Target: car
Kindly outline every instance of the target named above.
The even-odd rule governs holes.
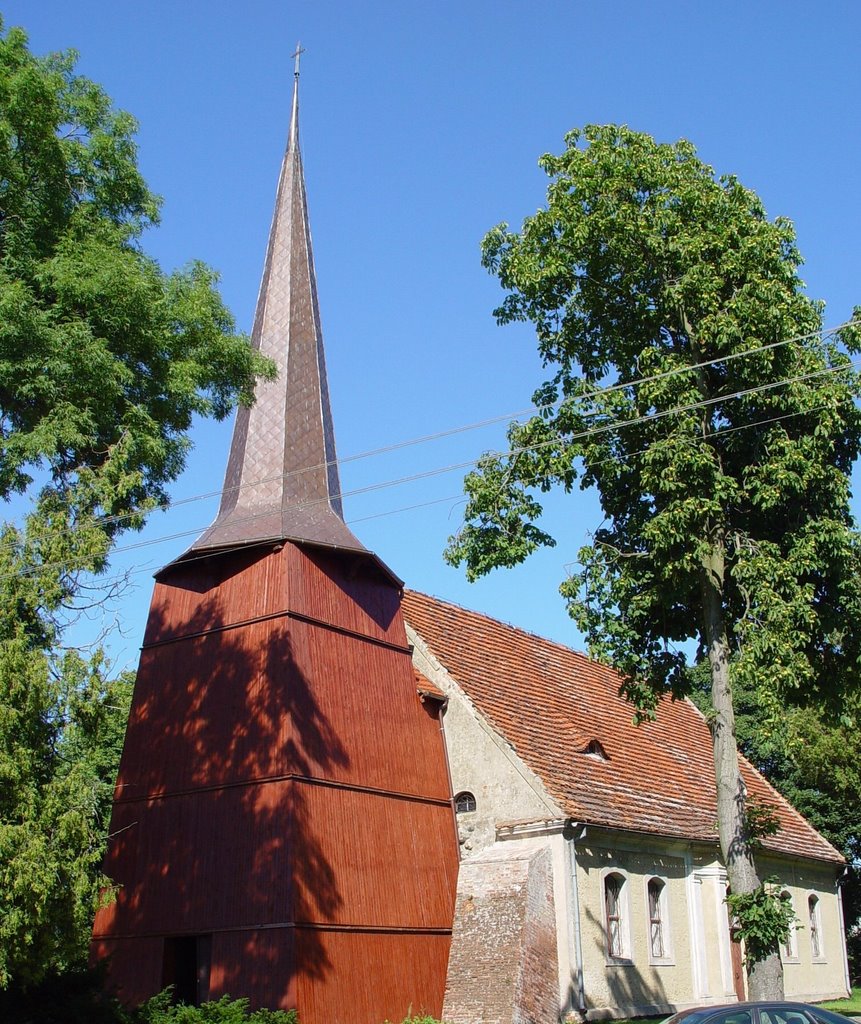
[[[859,1024],[851,1018],[811,1004],[787,1001],[760,1001],[704,1006],[680,1011],[666,1019],[662,1024]]]

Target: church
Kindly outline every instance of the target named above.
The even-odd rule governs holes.
[[[619,677],[611,670],[566,647],[432,597],[407,590],[403,605],[419,691],[444,703],[443,723],[462,853],[443,1019],[460,1022],[512,1019],[510,1007],[520,1007],[526,1019],[553,1021],[557,1016],[596,1019],[668,1014],[675,1008],[746,999],[741,947],[734,939],[725,901],[727,880],[718,849],[715,783],[710,736],[704,716],[688,701],[662,700],[655,721],[634,726],[631,707],[619,694]],[[774,811],[780,830],[765,839],[758,863],[763,877],[774,877],[793,908],[799,925],[782,952],[786,998],[806,1001],[845,997],[849,989],[839,884],[844,859],[742,758],[742,773],[749,797]],[[539,992],[546,994],[543,1008],[530,1004]]]
[[[191,548],[157,574],[117,783],[105,871],[117,886],[116,900],[96,914],[91,948],[124,1002],[135,1003],[172,984],[177,997],[195,1004],[227,994],[260,1006],[298,1009],[301,1024],[377,1024],[423,1013],[460,1023],[625,1017],[744,997],[741,955],[725,906],[726,876],[718,856],[713,770],[706,722],[687,702],[664,702],[655,722],[635,728],[613,672],[560,645],[411,590],[346,527],[342,509],[299,138],[297,65],[289,130],[252,333],[252,344],[276,363],[278,379],[258,386],[256,405],[237,414],[218,516]],[[792,901],[800,925],[783,951],[787,994],[802,999],[845,995],[848,983],[838,880],[844,866],[840,855],[747,765],[747,790],[776,811],[781,829],[766,841],[763,861]]]

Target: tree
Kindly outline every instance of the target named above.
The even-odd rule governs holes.
[[[788,708],[782,717],[762,727],[756,695],[742,685],[735,685],[733,694],[739,749],[784,797],[788,799],[845,857],[848,866],[841,882],[843,910],[851,977],[857,978],[861,967],[861,937],[858,932],[861,915],[861,809],[857,796],[861,789],[861,740],[856,727],[829,720],[827,713],[815,706]],[[709,708],[709,692],[698,675],[691,697],[706,714]],[[847,697],[855,722],[861,715],[861,695],[856,692]]]
[[[653,716],[660,694],[686,695],[692,682],[683,645],[694,639],[710,665],[712,735],[717,783],[719,839],[733,896],[757,904],[756,914],[742,915],[752,998],[774,997],[783,991],[777,941],[787,926],[781,900],[768,898],[755,866],[755,815],[748,817],[736,750],[732,687],[744,683],[756,693],[761,715],[776,717],[786,703],[818,702],[840,715],[843,696],[856,685],[859,661],[859,546],[850,512],[848,473],[860,447],[859,380],[846,353],[858,351],[858,323],[830,336],[822,332],[823,306],[806,296],[798,272],[800,260],[791,223],[767,218],[760,200],[733,177],[716,177],[685,140],[668,146],[622,126],[592,126],[568,134],[564,153],[541,157],[550,180],[546,208],[527,218],[518,234],[498,225],[483,240],[483,262],[508,292],[496,315],[499,322],[532,321],[549,378],[534,395],[537,415],[508,429],[509,453],[486,456],[466,480],[466,523],[450,543],[445,556],[474,578],[495,567],[515,564],[553,538],[534,524],[542,512],[539,496],[553,487],[596,486],[606,520],[579,554],[579,570],[560,588],[594,655],[614,663],[624,678],[623,689],[641,716]]]
[[[25,983],[82,958],[98,893],[107,882],[100,874],[111,791],[128,702],[128,680],[110,681],[100,652],[77,651],[63,643],[68,617],[93,579],[105,570],[112,543],[123,530],[141,527],[147,512],[167,499],[167,487],[183,468],[193,416],[225,417],[238,401],[251,403],[256,377],[274,372],[238,333],[218,294],[215,274],[200,262],[168,275],[140,247],[142,232],[157,223],[159,203],[137,170],[133,118],[115,110],[101,88],[75,73],[73,53],[39,58],[29,52],[25,33],[0,27],[0,499],[27,499],[29,512],[0,532],[0,987],[13,979]]]

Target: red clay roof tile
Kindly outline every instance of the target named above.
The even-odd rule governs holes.
[[[477,613],[409,590],[402,601],[405,618],[478,709],[540,779],[565,814],[584,823],[691,840],[716,842],[716,802],[711,740],[705,719],[688,700],[661,699],[656,720],[635,726],[632,707],[619,693],[620,678],[616,672],[566,647]],[[775,852],[840,863],[841,855],[742,758],[742,773],[750,794],[774,809],[780,824],[779,833],[764,840],[764,847]],[[597,741],[608,760],[587,752],[591,741]]]
[[[419,670],[414,667],[413,670],[416,688],[419,694],[433,697],[440,700],[446,700],[446,693],[425,677]]]

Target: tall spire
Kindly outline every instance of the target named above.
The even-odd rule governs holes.
[[[192,546],[192,551],[286,539],[365,550],[343,521],[332,419],[329,398],[298,129],[298,90],[300,45],[296,47],[289,135],[280,176],[252,334],[252,346],[274,361],[279,375],[275,381],[258,383],[254,407],[238,409],[219,512],[214,522]]]

